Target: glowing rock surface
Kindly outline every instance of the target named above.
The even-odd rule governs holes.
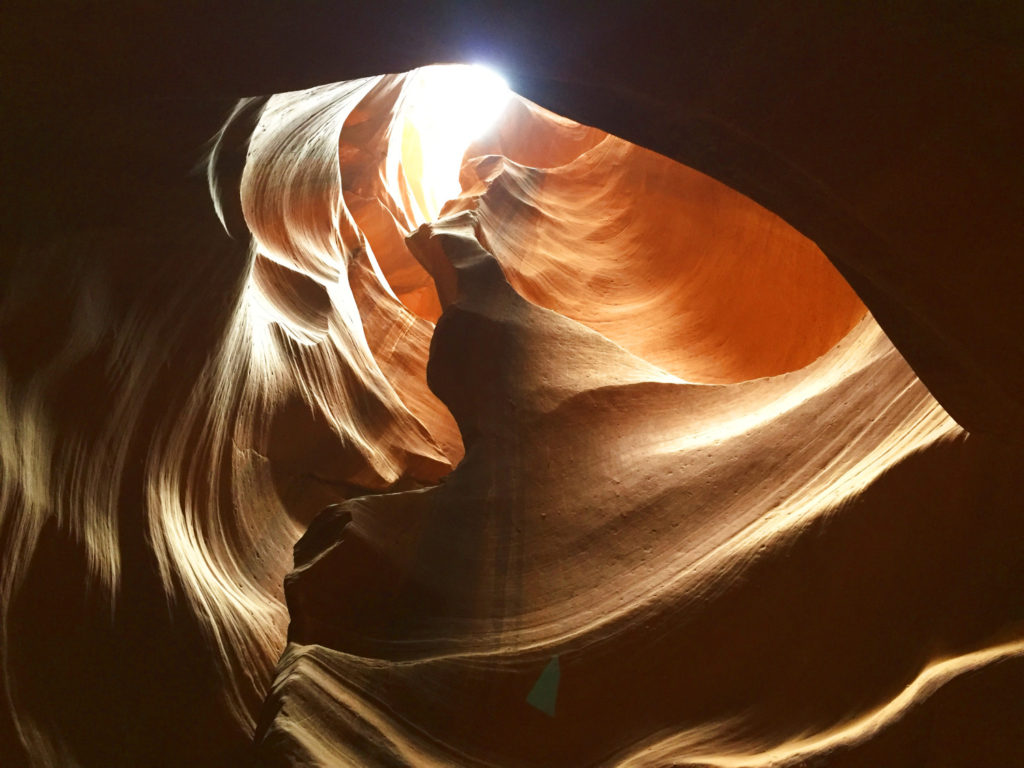
[[[42,353],[6,351],[0,386],[0,520],[7,559],[1,571],[5,697],[18,747],[36,765],[176,764],[226,766],[253,757],[262,765],[625,766],[900,765],[941,755],[957,766],[1007,755],[1024,683],[1021,518],[1020,448],[964,432],[939,405],[819,249],[775,215],[717,181],[652,152],[512,97],[493,129],[433,172],[444,130],[428,129],[415,89],[422,73],[353,80],[240,104],[212,153],[211,184],[226,226],[254,243],[246,257],[166,261],[147,278],[162,300],[118,315],[117,288],[81,269],[67,316],[42,313],[32,300],[35,275],[63,270],[57,258],[14,271],[0,319],[38,327]],[[557,696],[538,707],[535,689],[557,657]],[[74,244],[80,253],[119,251],[123,238]],[[125,256],[114,275],[148,269]],[[225,170],[233,152],[244,159],[232,181]],[[159,698],[177,718],[167,730]]]
[[[817,249],[774,216],[715,182],[670,161],[517,100],[496,132],[471,148],[462,170],[464,193],[405,241],[376,229],[371,248],[420,294],[412,255],[433,280],[442,310],[432,337],[426,380],[457,421],[467,454],[440,486],[351,500],[317,517],[296,548],[296,568],[285,582],[291,618],[288,644],[256,736],[266,764],[458,765],[774,765],[863,760],[891,740],[909,739],[953,686],[1001,671],[1019,677],[1023,644],[1000,634],[1019,601],[997,586],[1009,571],[981,569],[979,591],[952,589],[942,576],[967,521],[964,492],[984,476],[986,449],[969,440],[937,404]],[[974,534],[984,561],[1019,569],[1017,547],[1004,536],[1020,522],[1001,514],[996,531]],[[557,712],[550,718],[529,703],[533,686],[553,655],[561,661]],[[295,218],[280,208],[249,217],[254,229],[285,230]],[[1001,594],[965,636],[962,622],[980,595]],[[376,196],[406,228],[414,219],[378,189]],[[382,80],[365,98],[370,104],[390,87]],[[278,176],[276,155],[260,173]],[[907,493],[922,480],[928,493]]]

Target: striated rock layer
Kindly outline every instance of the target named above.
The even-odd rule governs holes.
[[[1020,600],[1007,586],[1021,577],[1019,481],[992,483],[992,475],[1021,458],[964,435],[936,404],[869,317],[817,362],[795,373],[729,386],[695,386],[669,376],[578,324],[525,302],[505,281],[494,259],[476,244],[472,214],[420,230],[413,246],[442,253],[455,268],[457,289],[434,334],[430,382],[451,406],[467,439],[467,457],[439,488],[353,500],[320,515],[296,547],[296,567],[285,584],[293,623],[258,737],[263,765],[759,765],[916,763],[941,753],[957,765],[987,754],[997,762],[1021,756],[1012,738],[1022,714],[1017,696],[1024,669]],[[552,717],[528,705],[530,689],[553,656],[560,662],[560,681]],[[979,527],[972,511],[980,503],[995,525]]]
[[[221,767],[253,762],[271,765],[1013,765],[1021,763],[1021,548],[1019,179],[1014,176],[1020,66],[1011,12],[640,3],[616,17],[524,4],[502,15],[382,6],[260,9],[259,18],[102,9],[11,11],[3,35],[5,140],[0,280],[0,765]],[[653,152],[513,98],[497,128],[465,152],[424,107],[467,101],[420,71],[241,100],[212,144],[206,179],[192,166],[235,98],[473,56],[488,49],[532,99],[705,170],[778,212],[827,251],[727,186]]]
[[[321,513],[295,547],[295,570],[286,578],[290,636],[256,734],[261,765],[776,765],[920,762],[940,753],[955,761],[1020,759],[1012,734],[1023,713],[1016,699],[1024,669],[1023,605],[1011,586],[1024,575],[1018,481],[1007,473],[1021,455],[964,433],[939,406],[816,248],[773,216],[708,178],[651,153],[516,101],[494,135],[470,148],[462,172],[463,194],[405,241],[387,240],[406,284],[419,286],[410,253],[434,281],[442,310],[432,337],[426,379],[457,421],[467,454],[438,487],[354,499]],[[282,207],[249,212],[250,226],[284,231],[296,217]],[[559,681],[545,706],[530,702],[534,684],[555,659]],[[270,183],[284,159],[268,158]],[[261,124],[274,130],[273,100]],[[962,707],[978,709],[965,724]]]

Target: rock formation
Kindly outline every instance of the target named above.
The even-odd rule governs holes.
[[[280,28],[282,51],[308,53],[307,70],[267,48],[274,76],[195,20],[196,37],[237,54],[221,73],[205,59],[161,81],[162,46],[142,56],[155,67],[124,74],[101,56],[81,70],[105,75],[102,89],[70,65],[112,19],[55,23],[44,11],[19,17],[19,30],[52,32],[46,60],[12,39],[15,64],[52,74],[56,95],[18,84],[8,190],[12,219],[0,261],[0,663],[0,764],[55,766],[243,765],[508,766],[1012,765],[1024,761],[1024,599],[1019,305],[1009,300],[1021,283],[1012,213],[1021,197],[1006,157],[1013,85],[1022,81],[1010,19],[850,11],[716,9],[638,7],[614,23],[532,8],[465,23],[395,11],[391,37],[375,31],[380,15],[351,11],[348,51],[329,56],[316,40],[317,11]],[[428,105],[475,99],[424,70],[381,75],[467,54],[489,39],[517,89],[494,127],[468,145],[429,122]],[[257,39],[271,21],[241,23],[237,39]],[[934,113],[957,95],[969,120]],[[112,45],[137,50],[139,31]],[[668,31],[686,30],[687,50]]]

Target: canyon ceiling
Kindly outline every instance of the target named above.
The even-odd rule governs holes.
[[[400,765],[521,766],[1024,765],[1024,186],[1019,131],[1024,122],[1024,13],[1004,3],[636,3],[613,12],[565,3],[371,3],[185,12],[98,4],[9,9],[2,30],[4,140],[0,277],[0,766]],[[431,142],[412,116],[418,66],[484,60],[504,73],[515,92],[496,127],[476,140],[451,172],[462,192],[427,184]]]

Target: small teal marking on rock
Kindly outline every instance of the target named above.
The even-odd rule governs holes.
[[[543,670],[526,699],[530,705],[554,718],[560,675],[559,657],[555,655]]]

